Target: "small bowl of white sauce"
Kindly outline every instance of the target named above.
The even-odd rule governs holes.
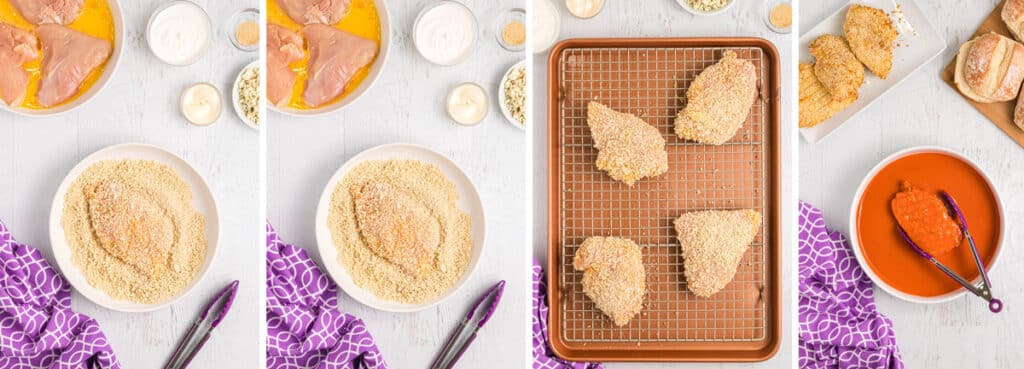
[[[179,0],[167,3],[159,7],[152,15],[149,20],[145,37],[150,50],[159,59],[168,64],[178,66],[192,65],[204,56],[212,42],[212,25],[210,17],[204,9],[191,1]]]
[[[423,9],[417,17],[413,27],[413,41],[416,48],[423,57],[432,63],[444,66],[449,66],[459,64],[469,56],[477,44],[479,30],[476,15],[465,5],[456,1],[440,1]]]
[[[533,0],[532,33],[530,37],[531,51],[536,54],[544,52],[551,48],[558,39],[560,35],[560,28],[561,16],[556,6],[549,0]]]

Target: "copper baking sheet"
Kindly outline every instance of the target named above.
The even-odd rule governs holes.
[[[549,255],[550,337],[553,350],[565,359],[612,361],[762,361],[775,354],[780,338],[779,183],[780,86],[778,52],[768,40],[750,38],[688,38],[684,39],[576,39],[559,43],[551,53],[548,72],[549,124]],[[711,298],[699,298],[688,292],[672,221],[684,212],[697,210],[754,208],[764,215],[763,229],[744,257],[732,283]],[[719,60],[724,50],[735,50],[739,56],[756,64],[761,90],[745,125],[731,141],[719,147],[680,140],[672,132],[674,118],[684,105],[685,92],[695,75]],[[647,274],[644,310],[625,327],[615,327],[582,292],[582,273],[572,270],[572,256],[585,238],[600,235],[627,237],[641,245]],[[662,176],[641,180],[632,188],[611,179],[595,167],[596,153],[586,122],[586,104],[594,98],[616,110],[632,113],[659,128],[668,143],[669,171]]]
[[[988,103],[980,103],[969,99],[965,95],[964,99],[973,106],[1019,145],[1024,147],[1024,131],[1013,123],[1014,111],[1017,99],[1006,102]],[[977,30],[968,40],[990,32],[994,32],[1012,39],[1014,38],[1001,18],[1002,9],[1006,1],[1001,1],[982,22]],[[943,71],[942,78],[950,87],[959,92],[955,84],[954,79],[956,64],[956,54],[953,54],[953,58]]]

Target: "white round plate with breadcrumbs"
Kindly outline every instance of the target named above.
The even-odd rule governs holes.
[[[483,207],[475,187],[468,176],[453,162],[445,156],[426,147],[410,144],[387,144],[368,149],[356,155],[344,163],[328,181],[320,198],[316,214],[316,235],[319,253],[328,272],[345,293],[360,303],[379,310],[391,312],[414,312],[427,309],[443,302],[456,293],[469,279],[474,272],[482,256],[485,232],[485,221]],[[449,181],[454,184],[459,195],[458,208],[470,216],[473,242],[469,263],[464,273],[447,291],[435,298],[420,304],[408,304],[379,298],[371,292],[356,285],[347,270],[338,260],[338,252],[334,244],[328,222],[328,215],[331,205],[331,197],[336,187],[352,169],[369,160],[416,160],[437,166]]]
[[[215,257],[218,243],[219,229],[218,210],[213,196],[204,178],[187,162],[183,158],[160,147],[136,143],[128,143],[110,146],[99,150],[89,155],[71,169],[56,191],[50,211],[49,226],[50,240],[54,257],[61,272],[75,290],[94,303],[112,310],[133,313],[155,311],[174,304],[193,290],[207,273]],[[65,195],[74,181],[86,170],[99,161],[137,159],[154,161],[173,169],[192,190],[192,207],[205,218],[205,238],[207,243],[205,256],[200,269],[188,286],[180,290],[173,296],[159,303],[146,304],[114,299],[103,291],[92,286],[72,260],[72,252],[66,241],[66,237],[61,221],[63,214]]]

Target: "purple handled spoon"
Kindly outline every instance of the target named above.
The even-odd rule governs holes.
[[[486,323],[494,313],[501,299],[506,281],[502,280],[493,286],[477,300],[465,317],[460,321],[458,326],[449,337],[439,354],[432,363],[430,369],[448,369],[453,368],[455,364],[466,351],[471,343],[475,340],[477,333]],[[456,342],[476,315],[482,304],[493,295],[492,300],[475,327],[470,334],[455,353],[453,358],[444,365],[445,361]]]

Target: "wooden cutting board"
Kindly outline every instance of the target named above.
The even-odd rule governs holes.
[[[1007,102],[991,103],[978,103],[968,98],[961,93],[965,100],[973,106],[1021,146],[1024,147],[1024,131],[1013,123],[1013,118],[1016,99]],[[1012,35],[1001,18],[1001,14],[1005,0],[998,5],[981,24],[971,39],[987,33],[993,32],[1013,39]],[[955,90],[960,91],[955,87],[954,77],[956,65],[956,56],[942,72],[942,78]]]

